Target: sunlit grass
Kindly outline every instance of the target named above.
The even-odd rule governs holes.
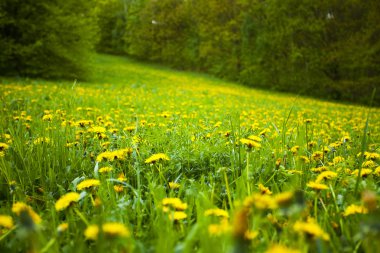
[[[138,63],[127,59],[108,56],[96,56],[93,82],[49,82],[38,80],[4,79],[1,84],[0,163],[1,173],[0,252],[15,252],[31,250],[46,252],[83,252],[92,251],[129,252],[196,252],[260,252],[290,249],[301,252],[375,252],[378,240],[380,160],[379,144],[380,110],[321,101],[284,94],[278,94],[250,89],[197,74],[190,74]],[[363,136],[369,112],[369,121],[363,153]],[[355,189],[358,176],[361,178],[357,195]],[[19,202],[24,203],[23,207],[15,206]]]

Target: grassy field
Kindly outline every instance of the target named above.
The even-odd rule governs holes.
[[[0,167],[0,252],[254,252],[376,252],[380,245],[379,185],[380,179],[380,109],[346,105],[250,89],[198,74],[178,72],[153,65],[146,65],[123,58],[102,55],[95,58],[93,82],[53,82],[33,80],[1,78]]]

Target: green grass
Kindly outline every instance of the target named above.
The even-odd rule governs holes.
[[[88,81],[56,82],[33,79],[2,78],[1,85],[0,162],[0,252],[7,252],[168,252],[280,252],[279,246],[304,252],[376,252],[378,240],[380,160],[379,147],[380,109],[361,107],[251,89],[199,74],[180,72],[154,65],[143,64],[126,58],[98,54],[94,59],[92,79]],[[81,195],[68,206],[56,207],[57,200],[70,191]],[[80,182],[86,179],[96,179],[97,186],[82,189]],[[168,158],[149,164],[147,159],[155,154],[165,154]],[[106,228],[95,230],[110,222],[115,235]],[[105,167],[112,167],[112,172],[99,173]],[[68,224],[68,229],[59,228],[59,224]],[[367,127],[366,123],[369,110],[371,112]]]

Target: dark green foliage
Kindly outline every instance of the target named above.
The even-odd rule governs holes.
[[[165,63],[179,68],[197,70],[240,82],[252,86],[297,93],[325,98],[361,102],[365,103],[374,88],[379,87],[380,79],[379,65],[380,7],[378,1],[372,0],[363,3],[356,0],[344,1],[340,0],[315,2],[303,0],[269,0],[265,1],[251,0],[190,0],[186,1],[170,0],[155,1],[151,0],[129,1],[130,5],[126,20],[126,53],[141,59]],[[379,91],[375,101],[380,99]]]
[[[93,47],[96,33],[95,18],[92,6],[95,1],[64,0],[66,1],[54,0],[1,0],[0,5],[0,71],[2,75],[18,75],[39,76],[49,78],[75,78],[84,77],[89,54]]]
[[[126,31],[125,27],[126,25],[126,15],[129,6],[126,0],[98,0],[97,2],[96,11],[98,19],[99,33],[99,40],[96,46],[96,50],[103,53],[122,54],[125,46],[124,35]]]

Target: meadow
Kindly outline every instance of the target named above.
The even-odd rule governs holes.
[[[93,65],[94,75],[92,81],[57,82],[34,79],[0,78],[1,115],[0,132],[0,252],[248,252],[376,252],[380,245],[380,213],[379,209],[380,179],[380,109],[318,100],[292,95],[252,89],[199,74],[180,72],[115,56],[98,55]]]

